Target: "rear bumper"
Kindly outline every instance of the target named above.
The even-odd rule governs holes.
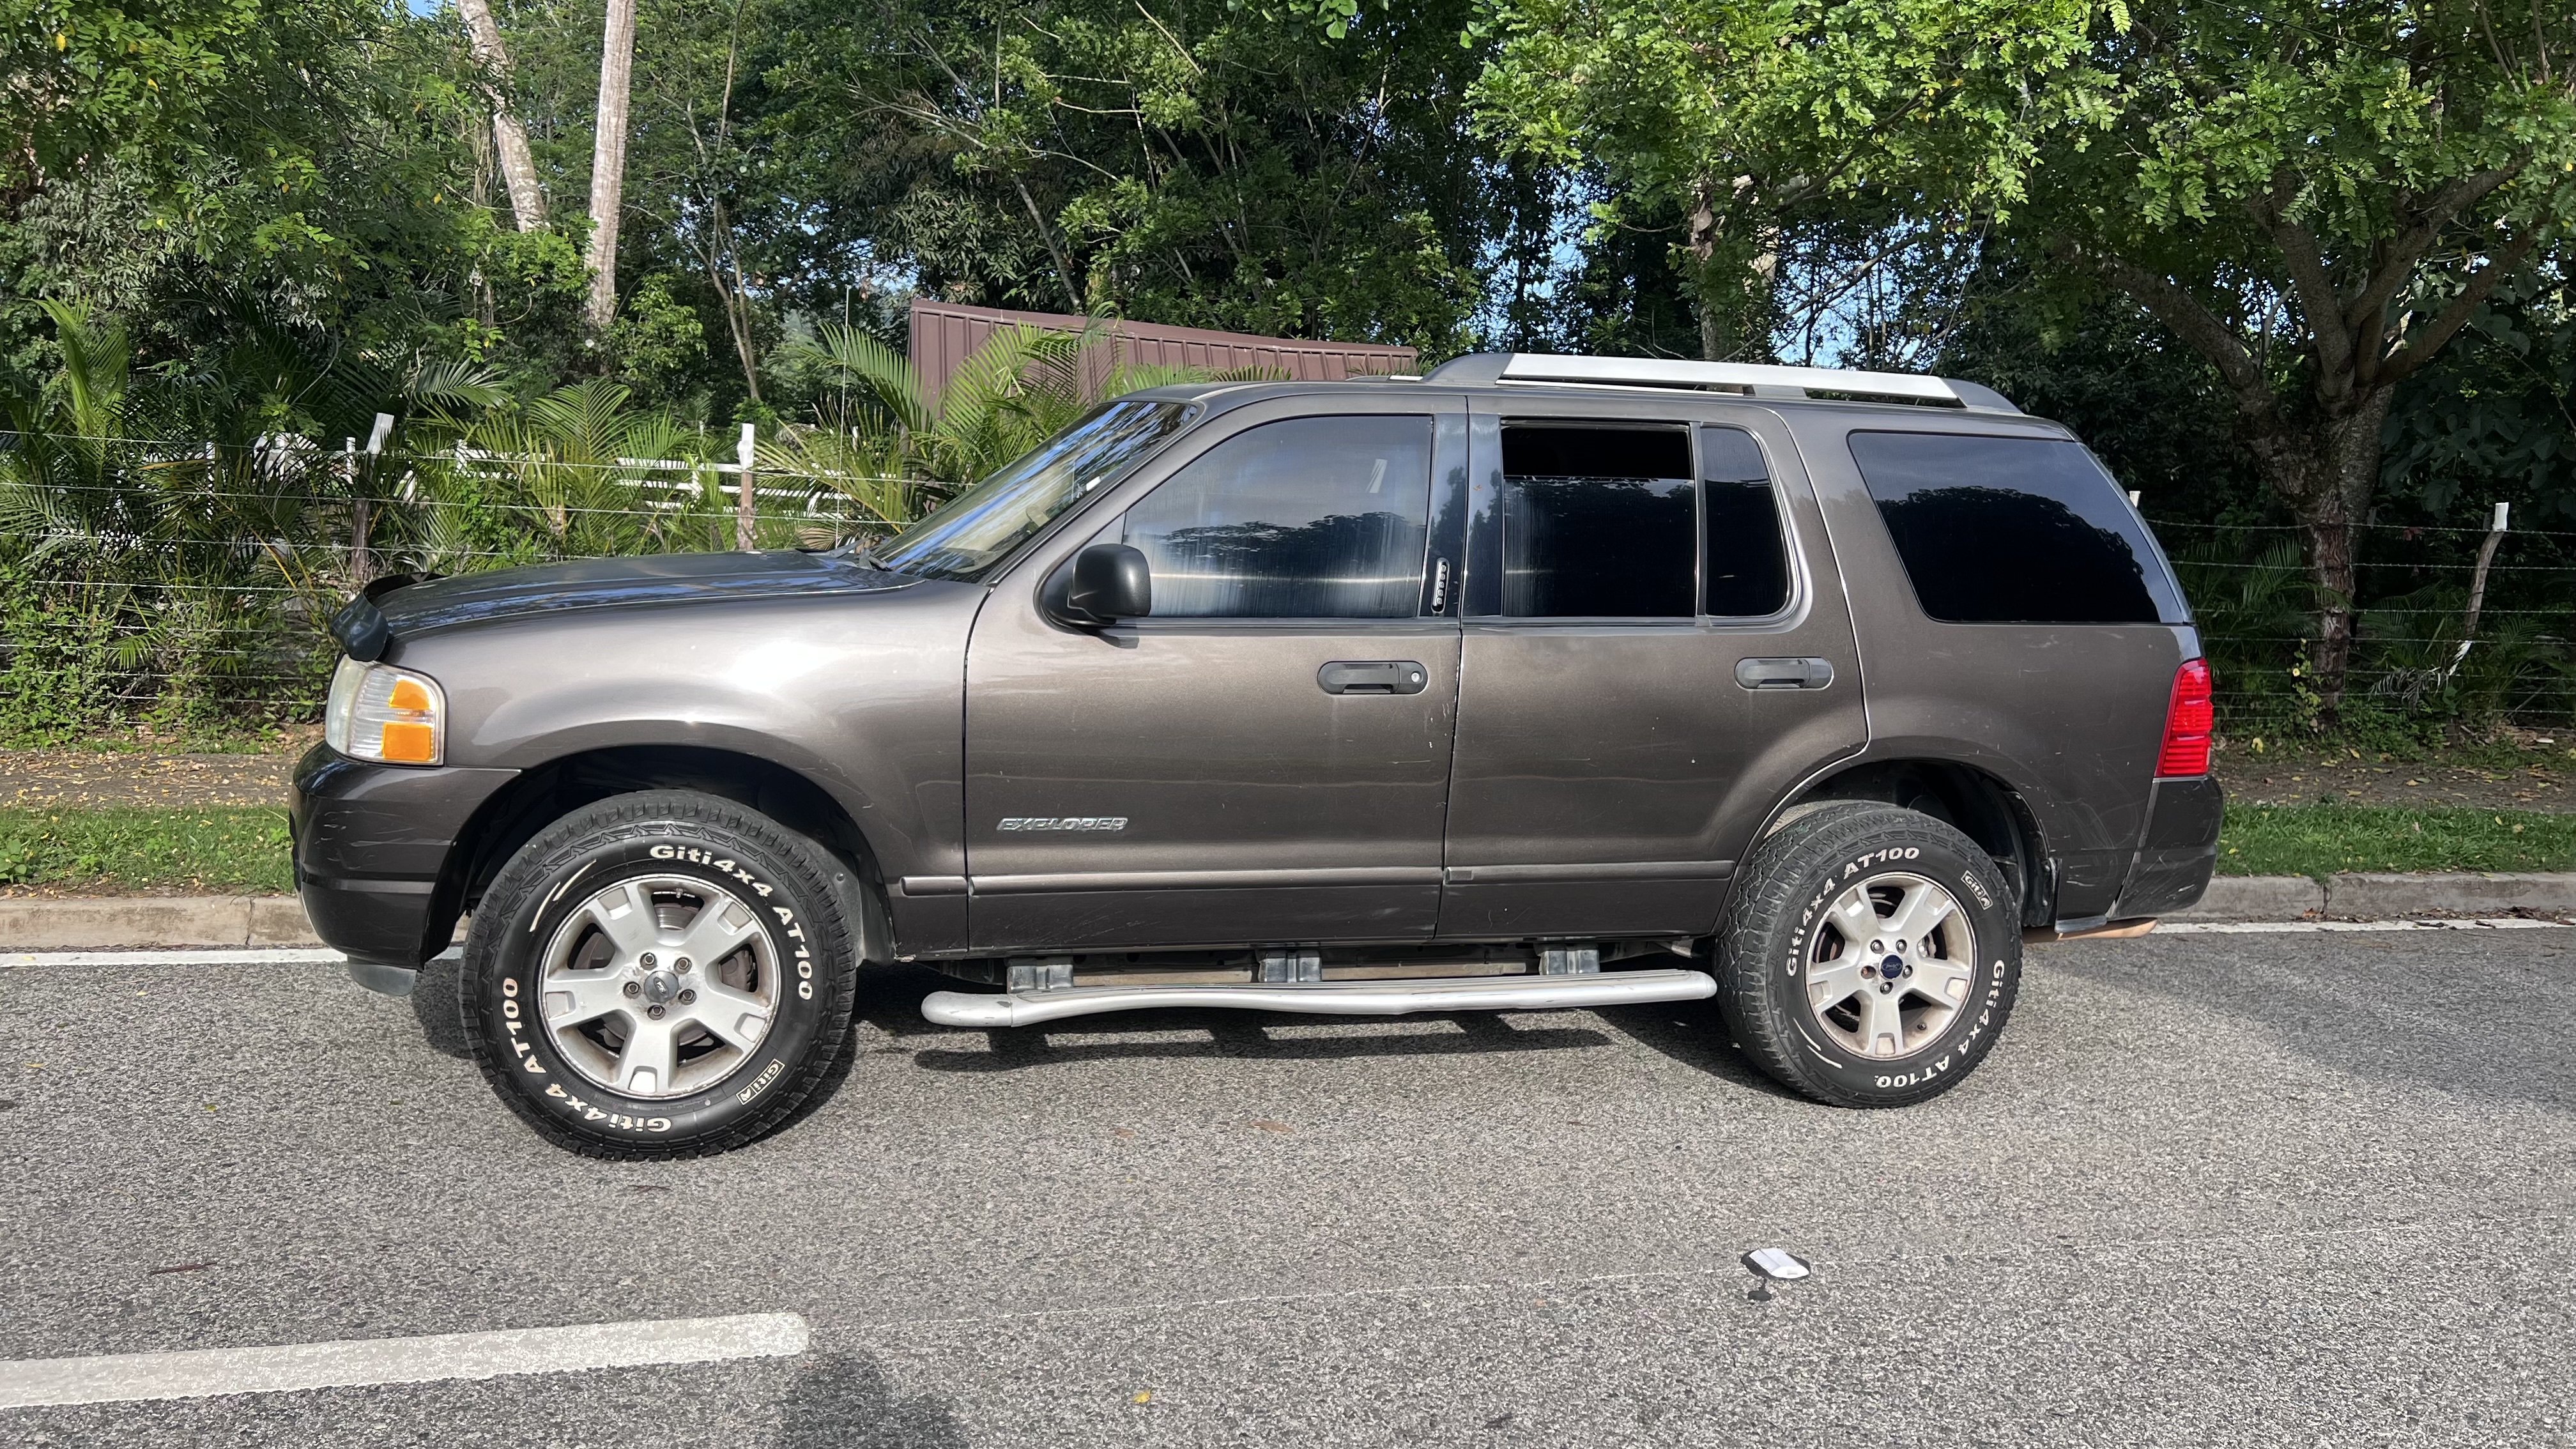
[[[461,884],[446,871],[456,842],[477,810],[518,773],[514,770],[391,766],[358,761],[318,744],[296,766],[290,806],[294,872],[299,897],[318,937],[360,964],[409,969],[444,949],[461,907]]]
[[[2110,919],[2122,920],[2165,915],[2197,903],[2206,890],[2214,872],[2224,802],[2223,791],[2213,778],[2155,780],[2152,790],[2148,822],[2143,841]]]

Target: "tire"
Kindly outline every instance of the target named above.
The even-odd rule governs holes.
[[[1728,910],[1718,941],[1721,1010],[1741,1050],[1780,1084],[1819,1102],[1848,1107],[1896,1107],[1927,1100],[1961,1081],[1992,1049],[2014,1006],[2021,972],[2020,910],[1991,859],[1956,828],[1921,813],[1873,802],[1836,802],[1798,816],[1760,841]]]
[[[582,1154],[614,1160],[711,1155],[750,1143],[800,1118],[849,1071],[861,929],[856,886],[847,868],[814,842],[737,803],[693,791],[660,790],[616,796],[579,809],[538,833],[501,869],[474,912],[458,986],[474,1057],[497,1094],[545,1139]]]

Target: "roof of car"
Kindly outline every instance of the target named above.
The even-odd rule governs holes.
[[[1916,374],[1641,358],[1617,358],[1551,354],[1485,353],[1456,358],[1421,376],[1354,377],[1340,381],[1234,381],[1171,385],[1129,395],[1138,398],[1244,403],[1266,398],[1357,391],[1384,395],[1426,387],[1576,397],[1673,395],[1780,405],[1823,404],[1840,410],[1857,407],[1915,416],[1975,414],[1991,417],[2027,417],[2001,394],[1973,381]]]

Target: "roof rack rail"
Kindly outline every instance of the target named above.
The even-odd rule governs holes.
[[[1997,392],[1976,383],[1916,374],[1667,359],[1489,352],[1458,358],[1432,371],[1426,381],[1479,382],[1547,382],[1598,385],[1736,389],[1753,396],[1807,396],[1817,392],[1906,400],[2017,414],[2019,410]]]

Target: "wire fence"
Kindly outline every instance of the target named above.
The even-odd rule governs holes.
[[[755,451],[748,436],[736,458],[619,457],[613,449],[509,454],[458,446],[415,452],[320,447],[300,438],[263,437],[240,444],[0,433],[0,741],[44,741],[135,721],[193,730],[314,718],[334,659],[326,622],[348,596],[385,575],[437,576],[588,557],[835,545],[884,533],[939,496],[939,484],[876,472],[779,466],[800,452],[792,436]]]
[[[2341,603],[2351,616],[2353,640],[2338,711],[2346,727],[2523,724],[2555,729],[2576,718],[2576,532],[2509,528],[2508,509],[2498,508],[2485,526],[2387,521],[2354,526],[2354,596],[2333,600],[2312,581],[2301,551],[2305,531],[2297,523],[2246,523],[2149,517],[2177,569],[2218,677],[2221,728],[2242,735],[2317,729],[2330,706],[2322,674],[2322,626],[2328,604]]]
[[[941,484],[874,471],[780,466],[799,455],[784,447],[742,448],[733,459],[508,454],[457,447],[404,453],[268,437],[241,444],[0,434],[0,742],[58,739],[129,721],[184,727],[314,719],[334,656],[324,626],[345,597],[386,574],[443,575],[584,557],[831,545],[881,535],[942,496]],[[2385,522],[2358,526],[2354,642],[2340,706],[2344,719],[2412,726],[2513,723],[2558,729],[2576,718],[2576,532]],[[2218,679],[2221,729],[2243,735],[2317,728],[2328,711],[2320,643],[2326,599],[2308,578],[2297,525],[2149,517],[2182,579]]]

